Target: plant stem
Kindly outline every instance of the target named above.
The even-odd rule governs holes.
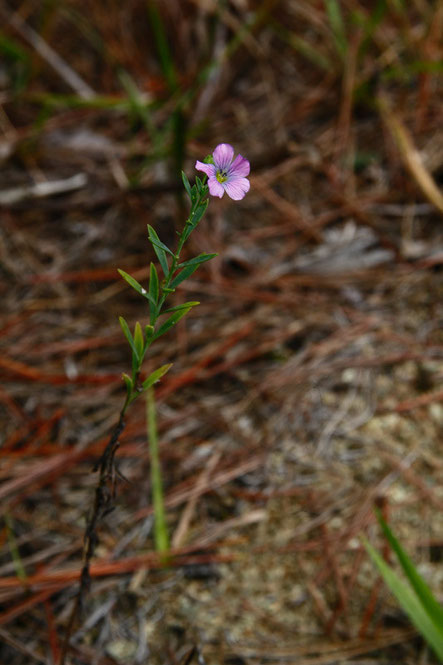
[[[132,381],[127,377],[130,382],[118,422],[112,432],[106,447],[93,470],[99,472],[95,492],[94,500],[87,522],[84,538],[82,555],[83,561],[78,590],[67,624],[59,661],[59,665],[65,665],[70,646],[69,642],[77,620],[81,612],[85,596],[90,586],[90,566],[98,540],[97,530],[102,518],[111,510],[114,497],[117,472],[115,465],[115,457],[119,444],[119,437],[125,426],[124,418],[128,408],[144,390],[139,384],[140,373],[143,360],[151,342],[147,339],[141,351],[135,354],[133,349]],[[147,390],[146,403],[146,413],[147,431],[151,461],[152,498],[155,518],[154,533],[155,547],[158,552],[169,552],[169,540],[166,522],[163,493],[161,468],[159,456],[155,397],[154,388],[150,386]],[[170,286],[180,261],[180,254],[187,239],[196,226],[193,220],[196,210],[208,192],[207,187],[193,204],[190,214],[180,235],[177,248],[172,260],[169,270],[161,287],[161,296],[151,324],[154,328],[167,298],[173,290]]]
[[[111,509],[115,493],[115,479],[116,475],[115,462],[115,455],[119,445],[119,437],[125,426],[124,417],[129,401],[127,397],[120,413],[119,420],[112,432],[107,445],[99,460],[93,470],[100,472],[96,485],[93,505],[87,523],[84,536],[82,555],[83,562],[77,594],[68,620],[59,661],[59,665],[65,665],[66,659],[69,649],[69,641],[78,617],[82,609],[84,598],[90,586],[90,564],[93,557],[98,539],[97,528],[101,519]]]
[[[151,468],[152,497],[155,523],[154,524],[154,537],[156,550],[159,552],[167,552],[169,549],[169,540],[166,522],[162,482],[161,465],[160,466],[158,438],[155,395],[154,388],[152,387],[146,391],[146,409],[147,431],[149,445]]]

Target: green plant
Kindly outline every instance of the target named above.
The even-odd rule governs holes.
[[[147,392],[147,431],[150,451],[152,494],[155,521],[154,536],[157,551],[163,552],[169,550],[169,542],[166,525],[157,435],[154,384],[170,369],[171,364],[164,365],[153,372],[144,380],[140,379],[141,368],[147,352],[153,342],[166,333],[195,306],[200,304],[194,300],[174,307],[168,307],[166,303],[168,298],[182,282],[193,274],[201,264],[214,258],[216,254],[201,254],[185,262],[181,262],[181,253],[185,244],[205,213],[208,203],[208,185],[197,176],[195,184],[192,188],[183,172],[183,183],[191,201],[191,208],[189,216],[179,237],[177,249],[173,251],[162,242],[153,228],[148,225],[148,236],[159,262],[163,277],[159,275],[153,262],[150,266],[150,276],[147,290],[122,269],[118,271],[125,281],[147,301],[149,312],[149,324],[143,328],[137,321],[133,334],[123,316],[118,319],[131,350],[132,360],[132,370],[131,375],[124,373],[123,377],[126,387],[126,398],[121,414],[122,420],[127,409],[143,392]]]
[[[90,584],[90,566],[98,540],[97,532],[100,521],[113,507],[116,475],[115,458],[119,443],[119,438],[125,426],[125,416],[130,405],[146,392],[146,418],[151,467],[152,500],[154,513],[154,538],[156,551],[162,553],[169,551],[169,540],[165,515],[162,477],[158,443],[154,386],[170,369],[171,364],[165,364],[154,371],[144,380],[141,375],[142,366],[148,351],[156,340],[165,334],[199,302],[193,301],[170,307],[167,303],[169,296],[204,263],[217,255],[204,253],[182,262],[181,255],[185,244],[205,214],[209,201],[209,195],[221,198],[225,192],[234,200],[241,200],[249,189],[249,162],[239,154],[234,160],[234,149],[228,144],[222,143],[202,162],[196,161],[196,169],[205,172],[202,178],[196,177],[195,184],[191,185],[186,175],[182,171],[182,181],[190,202],[190,212],[178,239],[176,248],[172,249],[162,242],[153,227],[148,224],[148,237],[159,263],[159,269],[151,262],[147,289],[124,270],[118,271],[121,276],[144,300],[148,308],[149,322],[143,326],[137,321],[132,332],[127,322],[122,316],[118,318],[131,352],[131,374],[124,373],[122,377],[126,388],[126,394],[118,421],[101,456],[94,469],[98,474],[93,503],[86,526],[83,549],[83,562],[78,593],[68,622],[59,665],[64,665],[69,646],[69,640],[86,592]]]
[[[438,602],[422,577],[379,512],[377,510],[377,519],[402,569],[407,581],[403,581],[390,565],[386,562],[375,548],[364,538],[364,544],[369,555],[377,567],[385,582],[415,626],[435,653],[442,663],[443,661],[443,609]]]

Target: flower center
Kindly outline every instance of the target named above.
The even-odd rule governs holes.
[[[228,178],[227,172],[223,170],[217,170],[216,175],[216,179],[217,179],[219,183],[221,183],[225,182]]]

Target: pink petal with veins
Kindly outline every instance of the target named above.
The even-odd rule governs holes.
[[[216,170],[214,165],[212,164],[208,164],[201,162],[197,160],[195,166],[196,170],[203,171],[208,177],[215,176],[215,172]]]
[[[231,163],[234,156],[234,149],[230,144],[222,143],[217,146],[213,152],[213,156],[214,162],[216,169],[223,171],[227,170]]]
[[[229,175],[233,177],[245,177],[249,175],[250,171],[250,164],[248,160],[244,158],[239,154],[232,163],[229,169]]]
[[[249,191],[250,187],[250,183],[247,179],[242,177],[243,178],[238,178],[228,181],[224,184],[226,191],[230,198],[234,200],[240,200],[244,198],[245,194]]]
[[[220,198],[222,198],[223,195],[225,190],[223,186],[219,183],[215,177],[210,177],[208,181],[209,191],[212,196],[216,196]]]

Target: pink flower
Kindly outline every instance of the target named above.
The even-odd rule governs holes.
[[[234,200],[242,200],[250,188],[250,183],[246,177],[250,172],[250,162],[239,154],[234,160],[234,150],[232,146],[223,142],[217,146],[212,155],[213,163],[206,163],[197,161],[195,165],[196,169],[204,172],[208,177],[208,181],[209,191],[211,195],[221,198],[226,190],[229,197]]]

